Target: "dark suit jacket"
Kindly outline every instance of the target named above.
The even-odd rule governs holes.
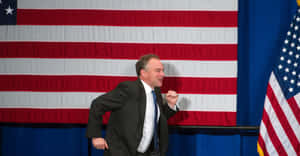
[[[135,81],[126,81],[121,83],[113,90],[93,100],[90,110],[87,131],[86,135],[90,138],[95,137],[102,137],[101,131],[102,119],[102,115],[108,111],[112,111],[108,122],[107,129],[106,137],[105,138],[108,144],[109,150],[104,151],[104,155],[109,156],[132,156],[136,155],[136,151],[141,139],[143,133],[143,129],[146,105],[146,96],[144,87],[139,79]],[[160,108],[159,128],[160,150],[163,155],[166,153],[168,144],[168,130],[167,119],[177,112],[171,109],[170,109],[168,105],[164,103],[162,98],[161,93],[159,88],[154,88],[157,96],[157,102]]]

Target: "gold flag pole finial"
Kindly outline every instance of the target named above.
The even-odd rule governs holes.
[[[296,0],[298,5],[299,7],[300,5],[300,0]]]

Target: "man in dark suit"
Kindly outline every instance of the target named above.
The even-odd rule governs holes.
[[[164,68],[158,56],[151,54],[140,57],[142,58],[136,63],[136,71],[139,78],[135,81],[126,81],[121,83],[113,90],[93,100],[90,110],[87,131],[87,137],[92,138],[92,144],[97,149],[104,149],[104,156],[148,156],[152,155],[163,156],[167,153],[168,139],[168,130],[167,119],[177,112],[176,104],[178,97],[175,91],[169,91],[166,95],[166,102],[163,101],[159,87],[162,86],[164,75]],[[107,126],[107,133],[105,139],[103,138],[101,133],[102,115],[108,111],[112,111]]]

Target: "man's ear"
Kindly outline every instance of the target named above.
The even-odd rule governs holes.
[[[140,71],[140,75],[143,76],[145,76],[146,71],[144,70],[146,69],[141,69]]]

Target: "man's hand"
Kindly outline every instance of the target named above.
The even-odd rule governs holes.
[[[93,146],[97,149],[102,149],[103,150],[108,149],[108,145],[105,139],[103,138],[92,138],[92,142]]]
[[[170,107],[173,108],[174,108],[178,99],[178,93],[177,95],[176,91],[171,90],[170,89],[166,95],[166,100]]]

